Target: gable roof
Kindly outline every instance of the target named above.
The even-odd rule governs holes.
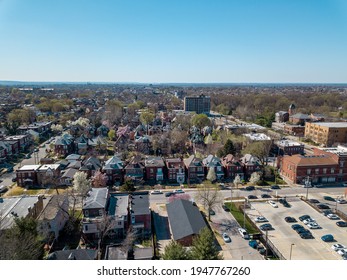
[[[161,157],[157,157],[147,156],[145,160],[145,166],[148,167],[164,167],[165,165],[163,159]]]
[[[83,166],[79,169],[82,170],[97,170],[101,168],[101,163],[99,159],[94,157],[89,157],[84,163],[83,161]]]
[[[222,165],[221,164],[221,163],[220,159],[212,155],[207,156],[204,160],[203,158],[203,164],[208,167],[213,167]]]
[[[256,165],[260,165],[259,159],[256,157],[250,154],[248,154],[244,155],[241,159],[241,161],[244,165],[249,166]]]
[[[188,168],[189,167],[202,166],[202,162],[201,159],[195,157],[195,155],[192,155],[188,158],[183,160],[185,165]]]
[[[123,169],[123,163],[119,157],[115,156],[111,157],[110,159],[105,162],[105,167],[104,165],[103,169]]]
[[[108,193],[108,189],[106,188],[92,188],[91,191],[88,192],[89,198],[88,196],[83,206],[83,209],[99,209],[103,208],[105,209],[107,203]]]
[[[74,250],[66,250],[56,251],[52,253],[48,256],[47,260],[96,260],[97,258],[97,250],[89,249],[78,249]]]
[[[198,208],[193,205],[191,201],[181,199],[177,199],[168,204],[167,205],[167,209],[170,226],[173,237],[174,240],[178,240],[191,235],[198,234],[206,225],[206,224]]]

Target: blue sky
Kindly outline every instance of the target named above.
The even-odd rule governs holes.
[[[179,0],[172,1],[158,0],[101,0],[97,1],[69,0],[50,1],[44,0],[0,0],[0,80],[41,81],[110,82],[146,82],[150,83],[163,82],[232,82],[239,83],[256,82],[347,83],[347,1],[343,0]]]

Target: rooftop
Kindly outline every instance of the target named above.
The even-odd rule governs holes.
[[[290,140],[281,140],[277,142],[277,145],[280,146],[284,147],[289,146],[301,146],[305,145],[298,142]]]
[[[252,133],[248,134],[244,134],[244,136],[252,140],[257,141],[262,141],[271,140],[271,138],[265,134],[263,133]]]
[[[39,169],[41,165],[25,165],[23,166],[19,169],[17,170],[22,171],[28,171],[35,170]]]
[[[83,206],[83,209],[98,209],[105,208],[106,206],[108,194],[108,189],[106,188],[92,188],[88,193],[89,196],[87,198]]]
[[[347,122],[317,122],[319,123],[314,123],[317,125],[330,128],[347,128]]]
[[[145,192],[135,192],[131,194],[131,204],[132,212],[136,215],[143,215],[150,214],[150,210],[149,199],[148,191],[143,191]]]
[[[327,152],[339,155],[343,154],[347,154],[347,147],[339,145],[340,146],[335,147],[325,148],[319,148],[322,150],[326,152]]]
[[[120,217],[125,216],[129,213],[128,212],[129,194],[122,194],[118,193],[116,194],[112,194],[110,195],[108,211],[109,215],[113,216],[117,216]]]

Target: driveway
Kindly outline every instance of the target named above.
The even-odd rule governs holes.
[[[153,217],[154,229],[156,234],[157,240],[157,247],[159,251],[160,254],[164,253],[164,250],[171,240],[171,236],[168,219],[168,215],[167,213],[165,204],[159,203],[151,203],[151,208],[153,213]]]

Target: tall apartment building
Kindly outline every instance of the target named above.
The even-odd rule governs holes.
[[[305,127],[305,137],[311,139],[315,142],[323,145],[329,147],[335,144],[347,143],[347,122],[318,122],[316,123],[306,122]]]
[[[186,111],[195,112],[198,114],[203,114],[201,113],[209,114],[210,112],[210,105],[211,99],[210,101],[210,96],[206,96],[202,94],[198,96],[188,96],[184,98],[184,110]]]

